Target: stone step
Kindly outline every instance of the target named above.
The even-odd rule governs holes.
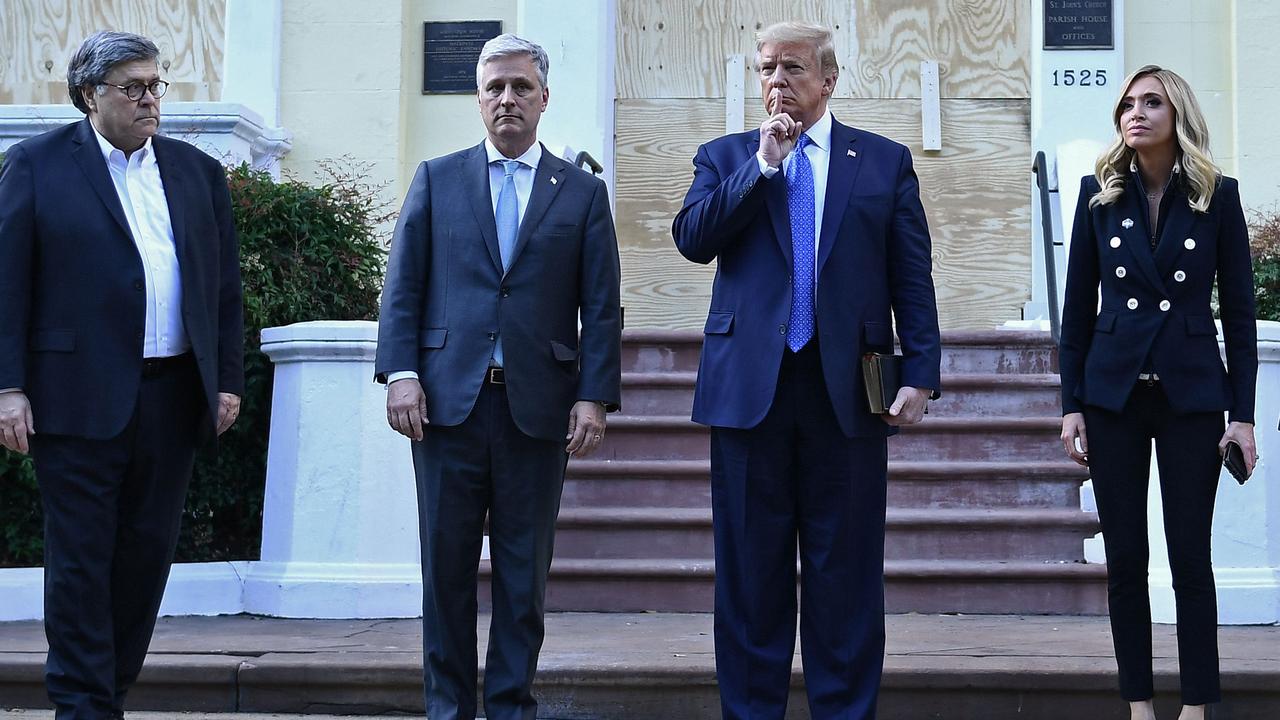
[[[969,560],[893,560],[885,562],[886,612],[1057,614],[1102,614],[1106,612],[1106,569],[1104,565],[1023,561],[1004,562]],[[547,592],[547,611],[660,612],[707,612],[713,608],[714,565],[710,560],[660,559],[578,559],[553,561]],[[481,606],[488,608],[487,580],[491,572],[487,559],[481,562]]]
[[[942,508],[1079,508],[1079,487],[1088,477],[1088,470],[1064,459],[1055,461],[1012,463],[980,462],[921,462],[896,460],[889,463],[888,506],[893,507]],[[711,504],[710,483],[710,464],[708,460],[615,461],[591,459],[569,461],[561,507],[673,507],[709,508]]]
[[[896,460],[960,461],[971,460],[1010,462],[1060,461],[1064,455],[1059,439],[1061,420],[1059,416],[1033,417],[931,417],[920,424],[903,428],[901,434],[889,440],[889,459]],[[708,428],[691,422],[686,416],[656,416],[616,415],[609,419],[605,441],[595,457],[604,460],[697,460],[709,457],[710,442]]]
[[[886,518],[885,558],[889,560],[1083,560],[1083,540],[1099,532],[1096,514],[1067,509],[915,509],[889,508]],[[561,509],[557,527],[555,558],[563,559],[713,558],[712,511],[708,508],[597,507]]]
[[[930,403],[930,416],[1039,416],[1052,415],[1060,412],[1060,380],[1057,374],[963,373],[942,376],[942,397]],[[691,413],[697,372],[688,371],[629,372],[622,375],[622,408],[627,415],[671,415],[688,417]]]
[[[968,373],[1022,373],[1047,374],[1057,372],[1056,348],[1047,332],[1011,330],[949,331],[942,333],[943,352],[941,365],[943,374]],[[624,372],[646,372],[697,371],[703,336],[699,331],[657,330],[640,329],[623,331],[622,368]]]

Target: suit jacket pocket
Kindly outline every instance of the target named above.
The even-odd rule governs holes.
[[[31,351],[40,352],[74,352],[76,344],[76,334],[74,330],[66,329],[35,329],[32,334],[30,346]]]
[[[1185,320],[1186,326],[1186,334],[1189,336],[1214,336],[1218,335],[1216,326],[1212,317],[1206,316],[1187,316]]]
[[[443,347],[445,344],[447,333],[447,328],[429,328],[422,331],[421,348],[437,349]]]
[[[893,344],[892,331],[889,324],[880,322],[864,322],[863,327],[863,339],[865,347],[886,350],[891,349]]]
[[[718,311],[710,311],[708,315],[704,328],[704,334],[713,335],[727,335],[732,333],[734,314],[733,312]]]
[[[572,362],[577,360],[579,354],[578,350],[558,341],[552,340],[550,345],[553,356],[557,361],[564,362]]]
[[[1095,324],[1095,332],[1113,333],[1117,317],[1117,313],[1110,311],[1102,311],[1097,317]]]

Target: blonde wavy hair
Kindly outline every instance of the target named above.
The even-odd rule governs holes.
[[[1146,76],[1153,76],[1162,84],[1174,111],[1174,125],[1181,171],[1188,188],[1188,203],[1193,210],[1203,213],[1207,211],[1221,172],[1211,157],[1207,124],[1201,109],[1189,84],[1175,72],[1156,65],[1145,65],[1132,73],[1123,81],[1121,92],[1115,103],[1112,117],[1116,133],[1113,143],[1095,162],[1095,176],[1101,189],[1090,201],[1089,207],[1114,203],[1124,191],[1125,181],[1135,160],[1135,151],[1125,144],[1123,131],[1120,125],[1123,101],[1135,81]]]

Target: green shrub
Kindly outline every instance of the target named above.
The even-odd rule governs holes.
[[[1280,321],[1280,205],[1264,212],[1259,211],[1251,213],[1250,224],[1251,246],[1254,269],[1257,318],[1261,320]]]
[[[242,166],[227,170],[239,240],[244,289],[246,389],[238,422],[221,438],[218,456],[201,455],[198,459],[185,510],[177,557],[180,562],[255,558],[259,555],[273,368],[258,346],[261,328],[317,319],[375,319],[385,254],[382,233],[389,216],[376,188],[365,182],[368,167],[344,162],[321,164],[324,181],[315,187],[291,178],[277,184],[268,174]],[[43,557],[39,497],[29,459],[6,453],[0,457],[0,565],[39,565]]]

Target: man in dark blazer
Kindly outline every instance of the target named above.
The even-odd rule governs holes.
[[[756,61],[768,118],[758,130],[721,137],[698,148],[694,179],[672,229],[679,252],[697,263],[718,261],[694,401],[693,420],[712,426],[712,482],[716,569],[715,636],[718,679],[724,718],[780,718],[785,713],[795,641],[797,537],[801,566],[800,627],[806,685],[813,718],[873,719],[883,658],[883,541],[886,504],[886,438],[898,426],[919,421],[931,394],[939,389],[940,347],[927,228],[909,150],[887,139],[837,123],[826,109],[839,72],[828,28],[782,22],[759,34]],[[902,388],[886,417],[869,413],[859,359],[868,351],[893,352],[894,320],[903,353]]]
[[[45,529],[45,623],[49,646],[45,681],[58,718],[122,718],[125,698],[143,663],[168,575],[197,446],[228,428],[237,415],[243,385],[241,283],[228,189],[220,163],[189,144],[156,135],[165,83],[157,70],[158,48],[148,39],[127,33],[99,32],[87,38],[68,65],[71,102],[88,116],[82,121],[29,139],[8,150],[0,181],[0,442],[12,451],[32,454],[43,501]]]
[[[492,568],[492,617],[484,686],[485,717],[491,720],[533,719],[537,706],[530,690],[543,637],[543,602],[567,453],[583,455],[600,445],[607,412],[620,408],[619,261],[607,190],[601,181],[553,156],[536,141],[537,124],[548,102],[546,53],[541,46],[504,34],[484,45],[477,67],[478,101],[488,136],[483,144],[422,163],[408,191],[394,236],[382,303],[376,369],[378,380],[388,382],[388,422],[411,440],[418,489],[424,597],[424,661],[427,715],[434,720],[476,718],[476,584],[486,515]]]

